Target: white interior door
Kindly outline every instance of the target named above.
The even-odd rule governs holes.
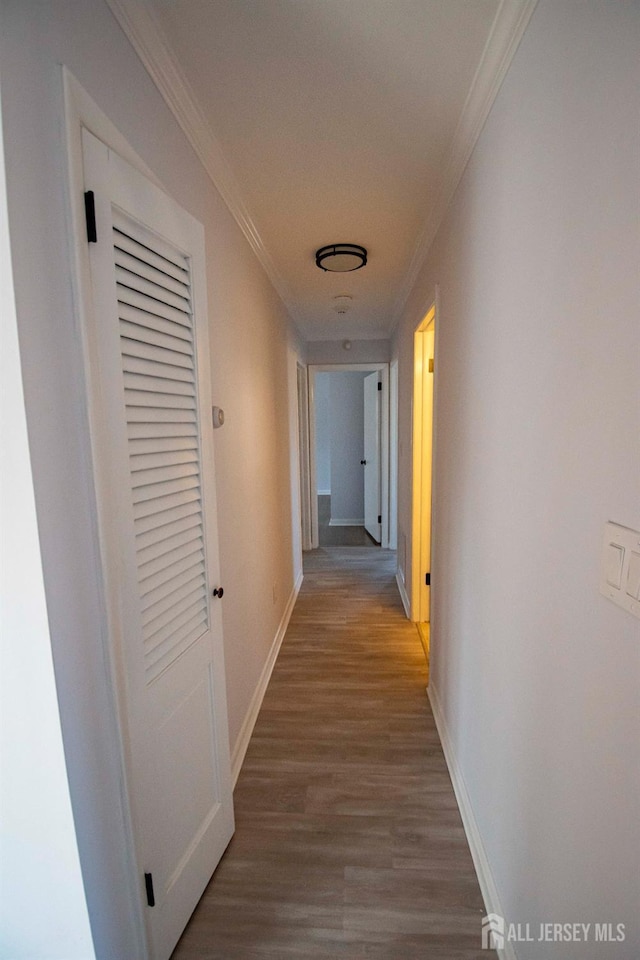
[[[381,540],[381,479],[380,448],[381,444],[380,421],[380,402],[379,375],[377,371],[364,377],[364,504],[365,528],[378,544]]]
[[[83,131],[85,189],[94,192],[97,242],[88,243],[94,316],[87,322],[92,429],[111,646],[118,680],[118,693],[136,857],[152,958],[168,959],[232,834],[233,822],[220,599],[212,599],[211,587],[218,584],[219,568],[211,429],[203,227],[98,139]]]

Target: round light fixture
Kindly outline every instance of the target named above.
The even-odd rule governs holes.
[[[354,244],[331,244],[316,250],[315,261],[317,266],[324,271],[333,272],[350,272],[361,268],[367,264],[367,251],[364,247]]]

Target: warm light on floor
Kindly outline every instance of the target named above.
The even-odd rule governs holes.
[[[416,624],[427,663],[427,667],[429,668],[430,643],[430,622],[417,622]]]

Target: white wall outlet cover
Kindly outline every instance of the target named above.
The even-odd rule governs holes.
[[[213,427],[216,428],[221,427],[224,423],[225,418],[223,409],[217,406],[213,406],[212,411],[212,415]]]
[[[605,525],[602,548],[600,584],[600,593],[640,619],[640,532],[609,521]]]

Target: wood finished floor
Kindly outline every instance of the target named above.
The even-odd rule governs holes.
[[[318,495],[318,523],[319,543],[320,547],[335,546],[360,546],[376,549],[380,547],[367,532],[364,526],[330,526],[331,512],[331,495]]]
[[[496,955],[479,949],[483,903],[425,689],[427,665],[415,625],[405,620],[394,579],[395,556],[387,551],[333,547],[306,554],[305,579],[264,701],[235,792],[236,833],[174,953],[172,960],[334,960],[483,960]]]

